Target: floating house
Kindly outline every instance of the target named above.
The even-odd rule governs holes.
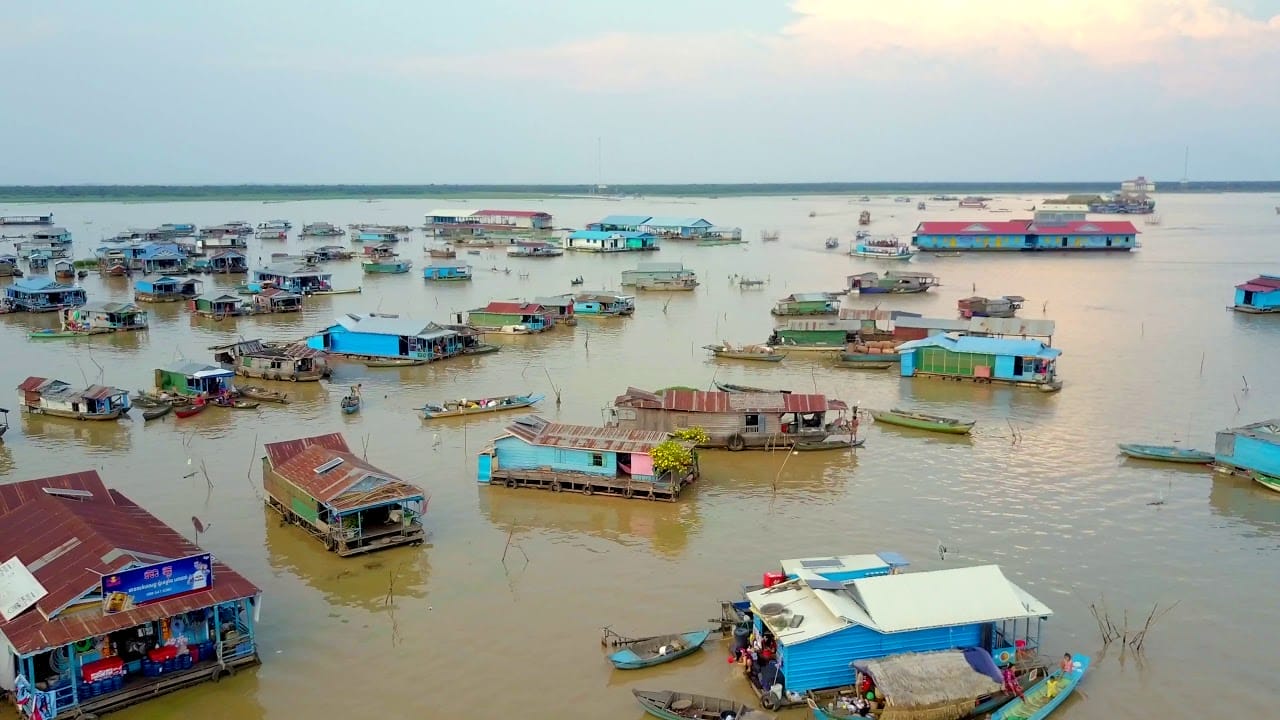
[[[300,294],[274,287],[268,287],[253,295],[253,308],[255,313],[280,313],[297,312],[301,310],[304,302],[304,296]]]
[[[75,390],[65,381],[32,376],[25,379],[17,388],[19,403],[27,413],[92,421],[104,421],[117,419],[129,411],[130,404],[128,391],[108,386],[92,385],[83,390]]]
[[[33,231],[31,234],[32,241],[38,243],[46,242],[51,244],[64,246],[72,244],[72,235],[66,228],[62,227],[48,227],[50,228]]]
[[[417,320],[390,314],[359,314],[349,313],[338,317],[335,324],[307,340],[308,347],[330,353],[358,358],[433,361],[464,354],[470,349],[461,333],[429,321]]]
[[[467,314],[467,324],[480,330],[498,330],[512,326],[521,326],[529,332],[542,332],[552,328],[554,320],[550,311],[539,303],[528,303],[521,301],[495,301],[490,302],[486,307],[473,310]]]
[[[565,249],[570,251],[599,252],[654,251],[659,249],[656,237],[650,233],[637,231],[580,230],[569,233],[565,240]]]
[[[637,232],[653,217],[646,215],[615,215],[606,216],[598,221],[587,225],[587,230],[594,230],[612,232]]]
[[[24,215],[0,216],[0,225],[51,225],[53,222],[53,213],[41,215]]]
[[[835,315],[839,313],[840,302],[829,294],[820,292],[816,293],[796,293],[780,299],[770,311],[775,316]]]
[[[186,270],[188,263],[188,253],[177,243],[167,242],[163,243],[150,243],[122,248],[128,269],[139,270],[146,274],[157,273],[180,273]]]
[[[564,254],[564,248],[558,244],[542,241],[518,241],[507,247],[506,253],[510,257],[556,257]],[[452,248],[448,248],[448,252],[454,252]]]
[[[154,374],[155,388],[160,392],[174,393],[180,395],[213,397],[234,391],[233,381],[236,374],[230,370],[201,363],[181,361],[164,368],[157,369]]]
[[[324,435],[266,444],[263,462],[263,486],[268,506],[280,513],[285,520],[302,528],[320,540],[328,550],[344,557],[361,554],[396,546],[422,543],[426,536],[421,520],[427,508],[427,500],[422,489],[375,466],[353,453],[341,434]]]
[[[472,267],[468,264],[461,262],[434,262],[425,266],[423,270],[424,280],[431,281],[468,281],[472,279]]]
[[[887,271],[882,276],[875,272],[869,272],[847,276],[847,288],[849,293],[870,294],[912,294],[925,292],[939,284],[937,277],[931,273]]]
[[[1240,312],[1252,314],[1260,314],[1280,312],[1280,276],[1264,274],[1235,287],[1235,295],[1232,309]]]
[[[235,295],[222,294],[218,295],[207,294],[198,296],[189,301],[188,307],[193,312],[201,316],[219,319],[254,314],[254,305],[249,301]]]
[[[333,290],[332,273],[326,272],[305,264],[293,263],[273,264],[254,271],[253,276],[255,282],[269,284],[277,288],[304,295]]]
[[[352,241],[357,242],[388,243],[394,243],[398,242],[402,239],[398,233],[391,229],[380,227],[362,227],[353,232]]]
[[[90,332],[102,330],[117,331],[146,330],[149,323],[149,314],[132,303],[102,302],[93,302],[74,308],[63,309],[59,314],[63,326],[70,330]]]
[[[478,455],[477,479],[481,484],[500,485],[582,493],[670,501],[678,499],[683,488],[699,477],[697,454],[690,450],[691,466],[684,470],[662,472],[654,467],[654,450],[665,442],[675,442],[663,433],[553,423],[539,416],[527,416],[518,419],[506,428],[506,432]]]
[[[944,221],[928,221],[918,224],[911,244],[922,250],[969,251],[1128,251],[1138,246],[1136,238],[1138,231],[1129,221],[1090,221],[1081,213],[1059,212],[1036,212],[1034,220],[1023,220],[988,222]]]
[[[483,209],[474,213],[471,217],[477,222],[488,229],[496,229],[507,228],[519,230],[550,230],[554,228],[552,214],[540,211],[516,210]]]
[[[470,230],[479,229],[480,221],[476,216],[476,211],[468,209],[443,208],[445,209],[433,209],[424,215],[424,226],[429,229],[466,229]]]
[[[956,302],[959,313],[963,318],[983,317],[1006,318],[1014,317],[1017,310],[1021,308],[1025,298],[1016,295],[991,298],[976,296],[962,299]]]
[[[1216,465],[1220,470],[1250,477],[1268,489],[1280,491],[1280,419],[1273,419],[1217,432],[1214,452]]]
[[[331,372],[325,353],[300,343],[266,345],[260,340],[256,339],[211,347],[214,352],[214,359],[221,367],[244,377],[296,382],[313,382],[330,376]]]
[[[167,276],[163,276],[154,280],[140,280],[134,284],[134,300],[141,302],[171,302],[191,300],[198,296],[202,291],[202,284],[200,280],[194,279],[179,279]]]
[[[28,717],[54,718],[95,717],[187,687],[201,684],[259,662],[256,643],[260,590],[236,572],[186,539],[119,491],[107,488],[97,473],[91,470],[6,485],[0,497],[0,542],[10,560],[3,565],[7,596],[15,598],[0,620],[0,655],[4,660],[0,688],[27,701]]]
[[[576,325],[577,321],[574,312],[574,299],[572,294],[550,297],[542,297],[534,298],[533,302],[542,306],[550,316],[554,324]]]
[[[669,217],[655,216],[647,219],[640,225],[641,229],[664,239],[700,239],[710,234],[714,224],[704,218],[688,217]]]
[[[213,253],[207,257],[195,263],[196,268],[212,274],[243,274],[249,271],[247,256],[239,249],[225,249]]]
[[[1056,327],[1055,321],[1050,319],[1033,319],[974,316],[966,319],[948,318],[928,318],[915,315],[896,318],[891,335],[892,339],[903,341],[921,339],[937,335],[955,334],[1002,338],[1006,337],[1025,338],[1044,338],[1051,343]]]
[[[601,316],[612,317],[633,315],[635,311],[635,297],[606,291],[580,291],[573,296],[573,312],[575,316]]]
[[[46,241],[32,241],[14,243],[18,256],[25,259],[36,257],[42,257],[46,259],[56,259],[68,257],[69,251],[68,245]]]
[[[694,290],[699,284],[694,272],[684,267],[682,263],[658,262],[638,263],[635,269],[622,271],[621,286],[626,287],[634,287],[639,290]]]
[[[857,335],[858,322],[836,319],[788,319],[774,329],[767,341],[768,345],[775,346],[790,351],[842,351]]]
[[[317,222],[304,225],[300,235],[303,237],[336,237],[345,235],[346,231],[343,229],[326,222]]]
[[[87,302],[87,295],[84,289],[77,286],[64,284],[49,278],[25,278],[14,281],[5,289],[5,295],[9,305],[15,310],[30,312],[52,312],[83,305]]]
[[[277,229],[275,228],[265,229],[259,228],[255,234],[256,239],[263,240],[287,240],[289,232],[285,229]]]
[[[785,694],[851,685],[856,681],[854,661],[914,652],[974,648],[995,652],[1009,648],[1039,649],[1042,624],[1053,610],[1005,577],[998,566],[992,565],[910,573],[899,571],[906,562],[893,553],[784,561],[782,571],[765,578],[768,586],[746,592],[746,603],[757,635],[771,635],[776,642]]]
[[[20,277],[24,274],[18,266],[19,259],[16,255],[8,254],[0,255],[0,277]]]
[[[615,398],[610,413],[609,425],[625,430],[671,432],[690,427],[701,427],[710,437],[703,447],[733,450],[789,448],[815,449],[826,444],[849,447],[857,429],[856,408],[851,419],[844,417],[849,408],[846,403],[817,394],[777,393],[737,393],[670,389],[656,393],[629,387],[626,393]],[[837,416],[828,420],[828,414]]]
[[[950,334],[941,334],[902,343],[897,349],[900,356],[900,372],[903,377],[929,376],[988,383],[995,382],[1031,386],[1048,391],[1061,389],[1061,383],[1056,374],[1056,367],[1061,351],[1038,340],[998,338]]]

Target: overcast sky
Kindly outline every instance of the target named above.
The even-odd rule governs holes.
[[[1167,180],[1182,177],[1184,148],[1189,146],[1191,179],[1280,179],[1280,0],[528,0],[221,0],[217,2],[4,0],[0,13],[0,62],[5,84],[0,109],[0,184],[101,183],[589,183],[597,180],[597,138],[601,138],[602,182],[1006,181],[1117,180],[1140,174]]]

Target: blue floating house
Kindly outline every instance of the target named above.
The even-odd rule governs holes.
[[[926,221],[918,225],[911,244],[922,250],[972,251],[1129,251],[1138,246],[1136,229],[1130,221],[1090,221],[1083,212],[1040,211],[1030,220],[994,221]]]
[[[650,220],[652,216],[644,215],[609,215],[596,222],[587,224],[587,230],[593,230],[613,232],[633,232],[640,231],[642,226]]]
[[[626,316],[633,315],[635,311],[635,297],[608,291],[582,291],[575,294],[573,298],[573,314],[587,316]]]
[[[1271,490],[1280,491],[1280,419],[1273,419],[1217,432],[1214,454],[1217,467],[1228,472],[1250,477]]]
[[[0,498],[0,543],[6,550],[6,590],[22,588],[5,607],[5,619],[0,619],[0,649],[4,670],[0,686],[28,700],[26,717],[61,718],[99,716],[176,690],[211,681],[259,661],[255,638],[262,591],[116,489],[108,489],[95,471],[89,470],[8,484]]]
[[[472,266],[463,262],[433,262],[424,267],[423,272],[424,280],[431,281],[468,281],[472,279]]]
[[[36,230],[31,233],[31,237],[32,241],[37,243],[46,242],[56,245],[66,246],[72,244],[72,235],[65,227],[51,227],[40,230]]]
[[[387,228],[377,227],[362,227],[353,231],[352,236],[352,240],[356,242],[391,243],[399,242],[401,239],[399,235],[396,231]]]
[[[30,312],[53,312],[84,305],[87,301],[87,295],[84,289],[77,286],[64,284],[52,279],[36,277],[16,280],[5,289],[7,303],[15,310]]]
[[[900,358],[900,373],[902,377],[928,376],[988,383],[994,382],[1034,386],[1046,391],[1061,389],[1061,383],[1056,374],[1057,359],[1063,353],[1039,340],[984,337],[950,333],[936,335],[903,343],[896,347]]]
[[[215,274],[242,274],[248,272],[248,262],[246,254],[238,249],[223,249],[212,254],[206,258],[200,258],[193,263],[193,269],[203,272]]]
[[[663,238],[672,238],[693,239],[702,237],[709,234],[714,225],[709,221],[703,218],[687,217],[668,217],[656,216],[649,218],[641,225],[641,229]]]
[[[128,262],[128,267],[141,270],[145,273],[169,273],[180,272],[186,269],[188,258],[187,254],[178,243],[148,243],[141,245],[124,248],[124,255]]]
[[[1052,615],[1051,609],[1005,577],[998,566],[991,565],[912,573],[900,572],[906,561],[891,553],[783,561],[782,572],[766,578],[766,586],[746,592],[746,605],[752,614],[755,634],[771,634],[776,641],[785,693],[799,693],[854,684],[854,661],[906,653],[969,648],[999,651],[1023,642],[1030,651],[1039,648],[1042,622]]]
[[[463,353],[467,349],[462,333],[431,322],[387,314],[358,314],[350,313],[338,317],[335,324],[307,340],[308,347],[334,354],[359,358],[386,359],[426,362],[442,359]]]
[[[269,283],[277,288],[300,294],[307,294],[332,290],[332,274],[308,265],[292,263],[288,264],[272,264],[253,272],[254,281],[263,284]]]
[[[1239,312],[1254,314],[1260,314],[1280,312],[1280,276],[1263,274],[1247,282],[1235,287],[1235,296],[1232,308]]]
[[[619,230],[588,230],[573,231],[566,238],[564,244],[566,250],[588,252],[655,251],[659,249],[657,237],[648,232]]]
[[[699,473],[697,455],[690,449],[691,466],[678,470],[659,470],[654,467],[653,453],[658,446],[671,440],[665,432],[560,424],[535,415],[519,418],[478,457],[477,479],[479,483],[583,493],[587,495],[600,494],[656,500],[676,501],[684,486],[695,481]]]
[[[174,302],[193,299],[202,293],[202,281],[195,279],[180,279],[167,276],[163,276],[152,280],[141,280],[134,283],[135,300],[142,302]]]

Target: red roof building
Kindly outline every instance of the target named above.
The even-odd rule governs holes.
[[[1029,220],[1015,220],[1011,221],[928,221],[919,223],[915,233],[929,235],[1025,235],[1033,221]]]

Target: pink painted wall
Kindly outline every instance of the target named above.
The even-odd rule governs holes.
[[[650,476],[654,475],[653,460],[651,456],[642,454],[633,454],[631,457],[632,464],[631,471],[633,475],[644,476]]]

